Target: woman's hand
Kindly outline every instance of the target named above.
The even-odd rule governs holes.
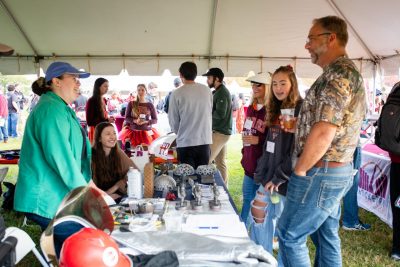
[[[135,120],[135,123],[138,125],[142,125],[147,123],[147,121],[143,120],[142,120],[139,118]]]
[[[115,118],[112,116],[111,115],[108,119],[109,123],[115,123]]]
[[[120,180],[116,183],[116,187],[117,186],[119,191],[122,193],[126,194],[127,192],[127,178],[124,178]]]
[[[251,135],[243,135],[242,138],[242,140],[244,144],[257,145],[259,142],[259,136]]]
[[[119,198],[122,197],[118,194],[114,193],[109,195],[111,196],[110,197],[114,199],[114,200]]]
[[[280,185],[275,185],[271,182],[273,181],[269,181],[264,187],[265,191],[270,191],[271,195],[273,192],[274,191],[278,192],[278,189]]]

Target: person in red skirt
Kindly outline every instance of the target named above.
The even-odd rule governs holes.
[[[103,96],[107,93],[109,87],[109,83],[107,79],[101,77],[96,80],[94,84],[93,93],[92,97],[87,100],[85,111],[86,109],[86,120],[89,127],[89,131],[88,136],[91,143],[93,144],[94,131],[97,124],[103,122],[107,122],[114,123],[114,117],[109,117],[106,108],[106,101]]]
[[[118,138],[124,142],[130,140],[131,145],[134,146],[145,144],[149,145],[152,141],[159,137],[158,132],[151,126],[157,123],[157,113],[152,103],[147,102],[145,98],[147,91],[145,84],[138,84],[137,89],[137,99],[129,102],[126,109],[125,120],[125,127],[121,131]]]

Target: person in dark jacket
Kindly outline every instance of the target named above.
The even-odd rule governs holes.
[[[396,155],[392,153],[389,153],[391,159],[390,176],[390,192],[391,206],[393,217],[392,216],[393,236],[391,258],[396,261],[400,261],[400,207],[396,203],[400,197],[400,155]]]
[[[282,109],[293,109],[296,117],[301,107],[301,98],[298,89],[296,77],[291,66],[281,66],[276,70],[272,76],[272,83],[268,96],[266,122],[268,130],[264,144],[263,154],[258,161],[254,177],[254,181],[260,185],[251,206],[249,221],[250,236],[256,243],[261,245],[272,254],[273,243],[273,239],[275,235],[275,227],[284,206],[287,187],[289,177],[292,171],[292,154],[294,142],[294,134],[282,130],[280,124]]]
[[[253,178],[257,163],[258,158],[262,155],[262,151],[266,132],[265,121],[266,109],[265,105],[266,101],[266,92],[270,84],[270,75],[267,73],[260,73],[247,79],[251,84],[253,93],[252,98],[252,103],[247,110],[244,128],[240,130],[244,134],[242,138],[243,140],[242,157],[241,163],[244,170],[244,175],[242,188],[243,198],[243,204],[241,214],[241,218],[243,222],[247,223],[247,220],[250,208],[250,203],[253,199],[259,186],[259,185],[255,183]]]
[[[227,149],[227,143],[232,133],[232,115],[231,96],[229,91],[223,83],[224,74],[220,68],[210,68],[207,73],[203,74],[203,76],[207,76],[207,83],[209,87],[216,89],[212,92],[213,96],[212,119],[212,143],[210,146],[211,151],[210,160],[210,164],[214,161],[226,185],[228,182],[228,171],[226,159]]]
[[[93,95],[88,100],[85,107],[86,113],[86,120],[89,127],[89,134],[88,136],[90,141],[93,142],[94,136],[94,131],[96,126],[101,122],[107,122],[114,123],[115,120],[113,116],[109,117],[107,112],[106,105],[106,101],[103,96],[108,92],[109,84],[108,80],[101,77],[95,80],[93,91]]]

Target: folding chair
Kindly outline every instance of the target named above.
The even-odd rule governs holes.
[[[38,250],[36,249],[36,245],[28,234],[24,231],[16,227],[8,227],[6,230],[4,240],[8,238],[9,237],[13,237],[17,239],[17,243],[15,249],[15,253],[16,257],[15,262],[17,264],[31,251],[33,252],[35,256],[43,266],[48,267],[49,265]]]

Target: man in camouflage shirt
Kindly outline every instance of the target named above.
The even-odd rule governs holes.
[[[340,201],[352,185],[353,171],[352,163],[354,151],[357,145],[362,121],[365,114],[365,95],[362,77],[351,60],[347,57],[345,49],[348,40],[347,25],[342,19],[332,16],[314,19],[305,47],[310,53],[312,62],[323,68],[323,73],[315,82],[308,92],[302,105],[297,124],[294,155],[298,157],[288,187],[286,204],[278,224],[278,233],[280,245],[280,252],[284,266],[294,266],[298,267],[311,265],[306,244],[307,236],[310,235],[316,247],[315,266],[342,266],[340,246],[340,240],[338,233],[340,214]]]

